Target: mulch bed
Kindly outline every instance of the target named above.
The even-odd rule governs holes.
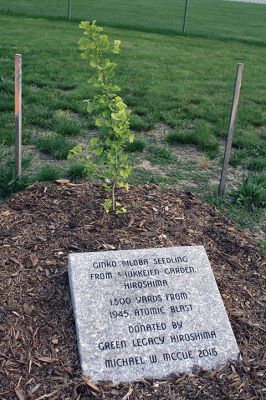
[[[252,241],[252,237],[234,227],[213,207],[202,203],[192,194],[169,189],[162,192],[158,187],[149,185],[132,187],[128,194],[123,194],[123,204],[127,204],[129,212],[122,216],[104,215],[101,206],[104,194],[99,184],[86,183],[81,185],[68,185],[62,186],[37,184],[4,203],[0,209],[0,400],[44,399],[59,400],[112,399],[131,400],[150,399],[155,400],[222,399],[265,399],[265,347],[266,331],[263,319],[265,292],[265,263]],[[216,370],[207,372],[201,371],[173,376],[160,381],[142,381],[131,384],[95,386],[86,378],[81,375],[69,292],[67,272],[67,259],[69,252],[160,247],[203,244],[210,259],[243,359],[241,363],[231,363]]]

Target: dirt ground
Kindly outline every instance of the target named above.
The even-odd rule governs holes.
[[[124,400],[140,400],[144,399],[163,400],[217,399],[222,400],[234,399],[262,400],[266,398],[265,377],[265,322],[263,314],[265,310],[265,263],[255,245],[251,236],[234,227],[212,206],[202,204],[192,193],[169,189],[162,191],[155,185],[133,186],[129,192],[120,194],[122,203],[127,205],[128,213],[122,216],[104,215],[101,206],[104,194],[99,184],[86,183],[81,185],[67,185],[63,186],[36,184],[1,205],[0,212],[0,400],[40,400],[44,399],[59,400],[115,399]],[[73,316],[70,299],[67,272],[67,259],[70,252],[178,246],[179,245],[204,245],[208,255],[242,355],[241,363],[231,363],[209,372],[199,370],[192,373],[171,376],[159,381],[142,381],[131,384],[94,386],[90,380],[81,375],[77,349]]]

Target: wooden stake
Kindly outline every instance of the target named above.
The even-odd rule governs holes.
[[[245,64],[238,64],[237,69],[235,84],[233,101],[230,122],[229,124],[227,140],[225,150],[222,171],[220,180],[219,191],[219,196],[222,197],[224,196],[224,193],[228,170],[230,157],[231,154],[233,137],[235,121],[237,116],[238,106],[240,94],[244,65]]]
[[[182,31],[184,34],[186,30],[187,16],[188,12],[188,8],[189,0],[186,0],[185,3],[185,7],[183,21],[183,27]]]
[[[16,54],[15,59],[15,128],[16,132],[15,145],[15,169],[16,177],[21,176],[21,169],[22,147],[22,58],[21,54]]]

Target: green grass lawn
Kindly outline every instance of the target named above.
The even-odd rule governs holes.
[[[175,164],[175,159],[170,153],[183,143],[191,143],[208,157],[216,158],[220,164],[221,154],[218,150],[225,138],[230,113],[236,66],[239,61],[245,63],[245,70],[232,161],[235,167],[240,165],[265,177],[266,135],[266,111],[265,47],[245,42],[213,40],[205,38],[155,34],[122,29],[107,28],[106,32],[113,38],[122,39],[122,52],[118,59],[117,82],[122,88],[122,95],[132,111],[132,128],[140,133],[140,137],[150,151],[146,159],[151,163],[164,165]],[[10,16],[0,16],[0,143],[12,146],[14,141],[13,88],[13,65],[15,53],[21,53],[23,57],[23,124],[24,144],[36,144],[41,150],[51,154],[56,158],[64,158],[74,142],[84,140],[93,127],[93,121],[86,111],[83,100],[93,95],[87,82],[90,76],[90,71],[85,62],[80,59],[77,43],[82,33],[77,23],[71,22]],[[167,183],[174,184],[180,179],[188,181],[193,175],[202,193],[206,192],[206,181],[198,172],[192,156],[182,173],[179,164],[163,178],[150,173],[152,180],[163,185]],[[158,125],[162,124],[168,127],[170,134],[159,143],[149,140],[146,133]],[[144,181],[147,176],[142,170],[134,175],[135,181]],[[261,213],[255,218],[252,213],[248,217],[256,224],[261,217]]]
[[[99,23],[106,25],[162,32],[182,32],[185,0],[80,0],[72,0],[72,17],[76,19],[97,19]],[[220,0],[189,0],[187,24],[187,33],[239,38],[249,40],[266,41],[266,5],[261,4],[233,2]],[[0,11],[22,13],[30,15],[62,17],[67,17],[68,0],[48,0],[44,1],[28,0],[0,0]]]

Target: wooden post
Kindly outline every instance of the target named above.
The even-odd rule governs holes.
[[[224,196],[225,185],[226,181],[230,158],[232,147],[234,128],[235,122],[237,115],[239,99],[243,73],[244,64],[238,64],[237,69],[235,84],[233,101],[230,122],[229,124],[227,140],[225,150],[222,171],[220,180],[219,191],[219,196],[222,197]]]
[[[183,27],[182,31],[184,34],[186,30],[187,16],[188,12],[188,8],[189,0],[185,0],[185,7],[183,21]]]
[[[68,20],[71,20],[72,16],[72,0],[68,0],[68,8],[67,12],[68,16]]]
[[[21,169],[22,147],[22,58],[21,54],[16,54],[15,59],[15,128],[16,132],[15,145],[15,171],[16,177],[21,176]]]

